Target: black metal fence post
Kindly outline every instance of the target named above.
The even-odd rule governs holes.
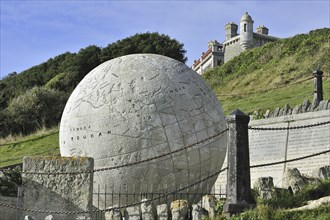
[[[240,213],[245,209],[253,207],[253,201],[251,193],[250,174],[249,150],[248,135],[248,130],[249,116],[237,109],[229,115],[226,119],[229,130],[228,135],[228,153],[227,158],[228,162],[227,181],[227,197],[226,201],[224,205],[224,213],[228,216],[235,214]]]
[[[314,76],[314,92],[313,103],[316,102],[318,103],[323,100],[323,92],[322,83],[323,71],[317,70],[313,72]]]

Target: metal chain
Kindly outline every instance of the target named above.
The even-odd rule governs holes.
[[[249,126],[248,129],[253,130],[263,130],[267,131],[282,130],[289,130],[300,129],[314,127],[323,125],[328,124],[330,123],[330,121],[325,121],[327,122],[323,122],[309,125],[300,126],[286,127],[258,127],[260,128],[256,127],[253,127]]]
[[[250,168],[255,168],[267,166],[276,165],[280,164],[285,163],[301,160],[308,158],[317,156],[328,153],[330,152],[330,150],[327,150],[313,154],[305,156],[304,156],[297,158],[287,160],[275,162],[263,164],[255,165],[250,166]]]
[[[228,131],[228,127],[227,129],[201,140],[189,145],[179,149],[153,157],[138,161],[121,165],[114,166],[110,167],[96,169],[78,172],[26,172],[26,171],[21,173],[25,174],[29,174],[48,175],[74,175],[86,173],[92,173],[99,172],[116,169],[136,165],[138,164],[147,162],[161,158],[188,149],[205,142],[214,138]]]
[[[125,205],[118,207],[113,207],[102,210],[79,211],[53,211],[41,210],[22,208],[16,207],[8,204],[0,203],[0,207],[1,206],[9,208],[28,212],[40,213],[53,214],[63,214],[68,215],[77,214],[98,213],[111,211],[115,209],[120,209],[138,205],[156,200],[163,198],[172,194],[174,194],[192,187],[205,181],[208,179],[212,178],[215,176],[228,169],[228,167],[226,167],[202,179],[191,184],[174,191],[160,195],[154,198],[150,199]],[[277,162],[250,166],[250,168],[255,168],[259,167],[275,165],[283,163],[291,162],[308,158],[316,156],[330,152],[330,150],[326,150],[321,152],[301,157]]]
[[[1,203],[0,202],[0,206],[1,206],[22,211],[37,213],[52,214],[61,214],[68,215],[94,213],[99,213],[111,211],[117,209],[127,208],[130,207],[134,206],[139,205],[160,199],[187,189],[192,187],[205,181],[219,174],[227,169],[227,167],[224,168],[218,171],[191,184],[171,192],[160,195],[151,199],[146,199],[146,200],[128,204],[123,206],[113,207],[101,210],[95,209],[97,210],[81,211],[52,211],[42,210],[32,209],[22,208],[7,204]]]

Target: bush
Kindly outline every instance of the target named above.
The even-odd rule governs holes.
[[[312,185],[308,185],[301,190],[300,192],[295,195],[292,195],[286,190],[277,191],[277,193],[276,197],[268,200],[262,201],[259,203],[266,205],[268,205],[275,208],[289,208],[298,207],[304,205],[306,201],[310,200],[314,200],[325,196],[330,196],[330,179],[327,179],[318,184]]]
[[[0,171],[1,174],[0,179],[0,195],[6,196],[10,196],[14,197],[18,195],[17,194],[18,186],[22,186],[21,168],[20,166],[16,166],[16,167],[12,169],[10,168]]]
[[[58,124],[68,96],[63,92],[43,87],[35,87],[30,90],[14,99],[10,101],[8,108],[1,114],[5,114],[8,119],[5,123],[7,123],[5,128],[8,131],[2,132],[5,134],[9,132],[13,134],[17,134],[21,133],[25,135],[35,131],[41,128],[49,128],[54,126]]]
[[[78,73],[77,71],[73,71],[71,72],[66,72],[60,73],[47,82],[48,83],[44,86],[47,88],[60,91],[63,91],[67,93],[71,93],[74,89],[78,83],[76,79],[78,78]]]

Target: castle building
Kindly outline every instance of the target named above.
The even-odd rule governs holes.
[[[225,29],[226,37],[224,42],[220,43],[215,40],[209,42],[207,51],[202,53],[200,59],[194,61],[192,68],[195,71],[200,75],[204,73],[209,69],[221,65],[234,57],[247,50],[255,47],[259,47],[269,42],[275,41],[279,39],[279,38],[273,36],[269,36],[268,33],[269,29],[264,26],[260,26],[256,28],[256,32],[253,32],[253,24],[254,22],[249,14],[247,12],[240,18],[240,32],[238,35],[238,25],[233,22],[228,23],[225,25]]]

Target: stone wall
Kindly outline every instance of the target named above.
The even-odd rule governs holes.
[[[330,150],[330,123],[324,125],[299,129],[268,131],[270,130],[249,130],[250,166],[274,162],[288,160],[309,155],[327,150]],[[283,175],[287,168],[298,168],[304,174],[313,176],[315,171],[319,168],[330,164],[330,153],[317,156],[292,162],[276,165],[257,168],[251,168],[251,181],[252,185],[259,177],[264,177],[273,176],[275,187],[282,187]],[[322,110],[324,111],[311,112],[293,115],[282,116],[266,119],[256,120],[250,121],[249,126],[253,127],[262,128],[284,127],[307,126],[313,124],[329,121],[330,117],[330,110]],[[215,185],[216,194],[220,187],[225,189],[226,183],[226,177],[227,173],[225,171],[219,175]],[[225,158],[224,167],[227,163]]]
[[[202,74],[206,72],[208,70],[212,68],[213,68],[213,63],[212,65],[213,60],[212,58],[214,57],[209,57],[208,60],[204,61],[203,62],[203,63],[200,68],[201,68],[201,73],[199,74]]]
[[[271,42],[270,40],[260,37],[255,37],[254,35],[253,43],[253,47],[259,47],[269,42]]]
[[[92,158],[82,157],[24,157],[23,162],[23,172],[41,172],[45,173],[62,172],[75,172],[80,174],[69,175],[65,174],[47,175],[23,173],[22,177],[23,197],[23,207],[29,209],[60,211],[87,211],[92,209],[93,183],[93,173],[80,173],[93,170],[94,166],[94,162]],[[52,219],[71,220],[88,218],[89,214],[73,215],[52,214],[54,218]],[[36,219],[44,219],[50,213],[42,214],[32,212],[28,215]]]
[[[296,105],[296,106],[292,108],[287,104],[282,108],[278,107],[273,110],[268,110],[263,114],[258,110],[254,111],[250,116],[251,120],[261,118],[272,118],[280,116],[292,115],[309,112],[328,110],[330,109],[330,100],[315,101],[312,103],[307,99],[305,99],[302,104]]]
[[[17,211],[15,209],[11,209],[1,206],[0,207],[0,219],[3,220],[16,220]],[[0,196],[0,203],[8,204],[9,205],[16,206],[17,202],[17,197],[10,197]]]
[[[232,43],[225,47],[224,63],[225,62],[226,62],[234,57],[238,56],[241,52],[243,52],[242,48],[241,48],[239,39],[237,38],[236,40],[238,41],[233,41]]]

